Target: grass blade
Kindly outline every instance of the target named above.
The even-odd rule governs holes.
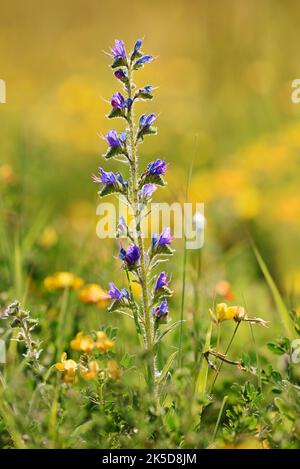
[[[294,330],[291,318],[290,318],[288,310],[282,297],[276,285],[266,264],[257,248],[253,244],[253,250],[258,263],[267,283],[269,287],[281,318],[282,323],[288,336],[290,337],[294,335]]]

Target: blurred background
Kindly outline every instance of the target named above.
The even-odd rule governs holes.
[[[300,231],[299,177],[300,127],[300,106],[291,102],[291,82],[300,76],[298,55],[300,5],[298,1],[255,0],[250,2],[205,0],[199,1],[163,0],[143,1],[55,0],[51,2],[0,0],[0,78],[6,81],[8,102],[0,106],[0,188],[2,225],[10,228],[8,239],[2,238],[2,258],[9,247],[4,244],[16,239],[30,239],[22,252],[22,266],[33,280],[32,287],[47,275],[59,270],[70,270],[84,274],[86,280],[105,284],[114,276],[119,275],[119,263],[111,260],[118,250],[116,243],[99,241],[96,236],[96,206],[98,202],[95,185],[90,180],[100,163],[107,169],[113,166],[100,160],[106,144],[99,136],[115,126],[118,130],[121,122],[110,122],[105,117],[110,107],[106,101],[119,87],[109,68],[109,59],[102,51],[108,51],[116,38],[123,39],[129,50],[137,38],[144,37],[144,52],[155,55],[158,59],[137,74],[137,85],[153,84],[158,87],[154,101],[139,105],[141,113],[154,111],[159,114],[157,138],[146,138],[141,155],[145,164],[158,156],[169,160],[168,187],[156,195],[156,201],[184,201],[189,168],[194,160],[189,200],[205,203],[206,227],[203,268],[208,288],[224,278],[234,285],[236,301],[241,301],[247,290],[247,299],[256,312],[263,311],[269,300],[249,243],[249,235],[254,239],[281,289],[289,299],[291,307],[297,307],[297,296],[300,292],[300,274],[298,242]],[[3,262],[0,291],[14,288],[7,263]],[[182,247],[179,242],[174,268],[174,282],[180,282]]]

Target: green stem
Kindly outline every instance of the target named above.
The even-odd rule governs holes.
[[[212,441],[214,442],[215,439],[217,435],[220,423],[228,397],[227,395],[225,396],[224,396],[217,420],[213,434]]]
[[[183,325],[184,306],[185,302],[185,295],[186,275],[187,253],[186,242],[186,238],[184,235],[184,244],[183,263],[182,284],[181,306],[180,313],[180,321],[181,319],[180,327],[179,346],[179,350],[178,361],[179,367],[182,367],[182,347]]]
[[[137,143],[135,137],[135,132],[132,108],[128,112],[127,118],[129,129],[130,151],[131,190],[131,195],[135,221],[137,242],[140,253],[140,282],[142,290],[143,311],[144,327],[145,331],[144,338],[145,347],[149,355],[149,384],[149,388],[154,391],[154,394],[157,395],[156,374],[156,365],[155,354],[153,350],[154,336],[154,325],[151,317],[147,276],[148,276],[148,271],[140,223],[140,211],[138,201],[138,170]],[[128,67],[128,81],[129,83],[127,88],[128,98],[132,99],[132,91],[133,87],[132,74],[132,69],[130,65]]]
[[[231,338],[227,347],[224,354],[227,355],[234,339],[240,324],[240,322],[237,323]],[[211,387],[211,391],[210,391],[211,393],[213,389],[217,379],[221,370],[223,365],[223,361],[222,361],[219,366],[217,370]]]

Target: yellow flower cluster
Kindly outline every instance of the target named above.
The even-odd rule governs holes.
[[[79,294],[79,298],[83,303],[88,304],[92,304],[96,305],[100,308],[104,308],[109,300],[109,295],[98,285],[93,283],[84,285],[84,280],[70,272],[58,272],[51,276],[47,276],[44,280],[44,284],[45,288],[49,291],[62,290],[67,288],[72,289],[80,289]]]
[[[82,332],[78,332],[75,338],[71,341],[70,345],[73,350],[78,351],[85,353],[89,355],[92,354],[93,350],[96,349],[103,353],[110,351],[114,347],[115,343],[108,337],[104,331],[99,331],[95,333],[97,338],[95,341],[90,335],[84,335]]]
[[[69,272],[59,272],[51,276],[46,277],[44,280],[44,286],[50,291],[69,288],[72,289],[77,289],[82,287],[83,283],[84,283],[82,278],[78,277],[73,274]]]
[[[72,384],[75,382],[77,375],[77,371],[80,367],[80,375],[84,378],[88,380],[96,380],[99,373],[100,372],[100,368],[96,360],[92,360],[88,362],[87,366],[80,365],[72,359],[68,359],[66,353],[64,352],[61,357],[61,361],[55,364],[55,368],[59,371],[63,373],[64,381],[67,384]],[[108,360],[106,368],[101,371],[103,378],[108,378],[114,380],[119,380],[121,375],[120,368],[115,360]]]

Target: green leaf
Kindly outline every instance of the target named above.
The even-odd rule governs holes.
[[[115,58],[111,66],[111,68],[115,68],[119,67],[126,66],[126,59],[124,59],[120,57],[119,58]]]
[[[160,384],[166,376],[173,363],[174,359],[175,359],[178,352],[177,349],[169,358],[166,363],[158,379],[158,384]]]
[[[156,344],[162,340],[169,332],[176,328],[180,324],[185,322],[185,320],[181,321],[182,320],[179,320],[173,323],[162,332],[159,336],[156,341]]]
[[[294,336],[295,332],[293,326],[288,310],[280,293],[269,271],[267,266],[258,250],[254,244],[253,246],[253,250],[261,270],[270,289],[275,303],[281,318],[281,320],[289,337]]]
[[[121,155],[124,154],[123,148],[119,146],[117,147],[109,147],[107,151],[103,156],[105,157],[103,158],[109,159],[115,156]]]
[[[99,196],[102,197],[115,193],[124,193],[124,189],[122,185],[120,184],[107,184],[109,185],[104,185],[102,189],[98,192]]]
[[[269,350],[273,353],[277,355],[282,355],[286,353],[286,350],[282,347],[279,345],[275,343],[268,343],[267,346]]]
[[[116,118],[118,117],[125,118],[125,114],[123,109],[116,108],[112,108],[110,112],[107,116],[109,118]]]
[[[147,175],[142,177],[139,182],[139,189],[141,189],[145,184],[152,183],[162,187],[166,186],[166,183],[161,175],[153,175],[149,174]]]
[[[206,338],[202,354],[201,366],[199,372],[196,383],[195,392],[196,398],[199,398],[203,402],[206,394],[208,374],[208,363],[203,354],[210,349],[211,338],[212,330],[212,322],[210,322],[206,335]],[[201,403],[199,411],[200,415],[200,421],[201,419],[202,412],[204,406]]]
[[[120,363],[122,367],[127,369],[131,367],[132,367],[133,363],[134,365],[135,357],[132,355],[127,354],[129,353],[125,353],[125,354],[122,358],[120,362]]]

